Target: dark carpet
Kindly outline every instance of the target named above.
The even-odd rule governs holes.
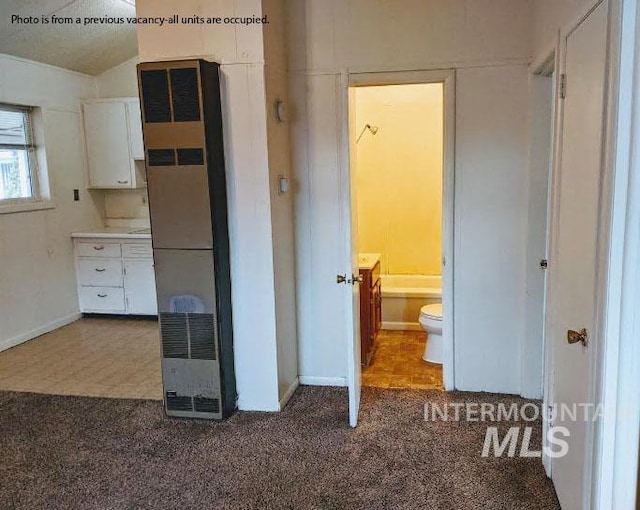
[[[363,388],[360,425],[354,430],[348,427],[346,390],[333,388],[300,387],[283,413],[239,413],[223,423],[167,419],[159,402],[64,397],[18,393],[0,393],[0,509],[196,509],[200,508],[259,509],[559,509],[557,498],[538,458],[481,458],[487,423],[423,421],[424,402],[527,402],[521,399],[495,395]],[[541,425],[537,422],[532,447],[539,447]],[[513,424],[502,423],[503,431]]]

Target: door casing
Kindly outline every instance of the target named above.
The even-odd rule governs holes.
[[[548,165],[547,190],[545,236],[545,251],[544,255],[548,262],[550,258],[553,203],[553,198],[556,161],[555,145],[556,135],[559,128],[557,124],[559,118],[556,114],[558,99],[558,87],[559,65],[556,48],[554,47],[545,52],[541,58],[537,60],[531,65],[532,95],[533,102],[531,106],[532,110],[536,109],[541,98],[536,92],[536,87],[546,87],[539,80],[549,80],[552,84],[552,94],[545,96],[544,101],[552,101],[549,123],[545,128],[549,130],[550,137],[549,142]],[[547,301],[549,279],[546,273],[544,279],[542,301],[542,368],[542,382],[543,406],[547,406],[552,400],[551,391],[552,371],[553,367],[552,350],[548,348],[546,340],[549,336],[548,324]],[[543,455],[542,459],[547,476],[551,476],[551,465],[549,457]],[[549,423],[543,421],[543,441],[546,445],[546,435]],[[541,163],[539,157],[535,163]],[[535,168],[529,168],[532,173]]]
[[[342,191],[342,202],[345,207],[342,218],[351,218],[351,204],[350,195],[351,181],[349,112],[351,108],[349,90],[354,87],[390,85],[443,83],[444,99],[443,204],[443,230],[442,241],[443,263],[443,306],[445,311],[443,319],[443,380],[445,391],[455,390],[454,330],[454,241],[455,127],[455,70],[441,70],[364,73],[342,73],[341,86],[342,129],[341,133],[340,184]],[[347,330],[345,337],[348,343],[348,384],[350,388],[355,384],[353,378],[360,378],[360,371],[350,369],[355,355],[353,345],[359,345],[359,337],[355,343],[352,322],[354,311],[351,293],[344,293],[345,298],[344,307],[347,312],[346,326]],[[344,268],[350,267],[354,250],[350,234],[345,236]],[[343,225],[342,229],[345,233],[349,232],[349,225]]]

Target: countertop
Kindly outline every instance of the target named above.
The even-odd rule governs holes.
[[[71,238],[96,238],[119,239],[151,239],[151,233],[150,228],[138,227],[107,227],[103,228],[72,233]]]
[[[370,270],[374,268],[374,267],[380,260],[382,254],[376,253],[360,253],[358,259],[360,269]]]

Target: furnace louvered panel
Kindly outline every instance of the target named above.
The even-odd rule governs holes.
[[[221,419],[231,414],[236,408],[236,394],[234,373],[227,209],[219,73],[219,65],[201,60],[140,63],[138,67],[146,158],[149,199],[161,333],[163,385],[166,413],[171,416]]]
[[[159,313],[161,336],[162,354],[164,358],[181,358],[185,359],[189,358],[189,340],[186,314],[168,313]]]
[[[166,358],[193,359],[200,359],[217,360],[217,329],[214,314],[163,313],[161,311],[160,316],[162,354]]]

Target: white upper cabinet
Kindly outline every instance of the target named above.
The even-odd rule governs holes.
[[[129,144],[131,153],[131,157],[135,160],[144,160],[145,158],[143,139],[142,130],[140,101],[136,98],[130,98],[126,102],[129,137]]]
[[[82,104],[89,176],[88,188],[102,188],[106,189],[123,188],[137,188],[145,186],[144,171],[144,153],[139,102],[137,98],[119,98],[89,101]]]

